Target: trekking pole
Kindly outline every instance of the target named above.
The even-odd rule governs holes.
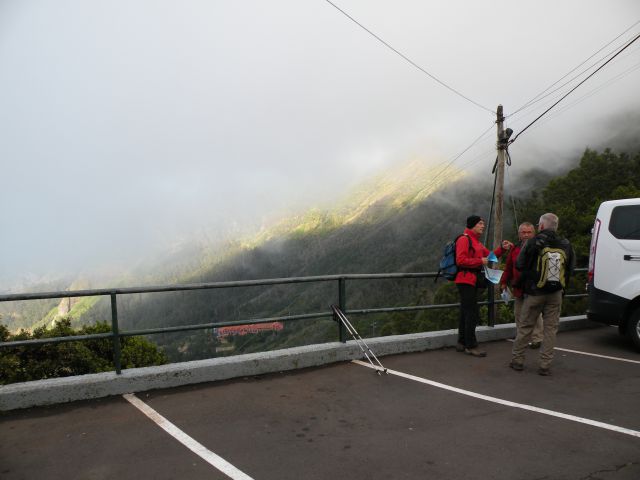
[[[374,365],[366,351],[363,348],[360,342],[356,337],[352,325],[349,323],[345,322],[338,307],[332,305],[331,307],[334,313],[334,317],[344,325],[347,331],[352,337],[364,355],[372,366],[377,369],[378,368]]]
[[[360,349],[364,356],[375,370],[378,375],[380,375],[380,369],[384,370],[386,374],[386,369],[382,366],[377,358],[366,344],[358,334],[358,333],[350,322],[341,313],[338,313],[338,317],[342,322]],[[372,361],[371,356],[376,360],[377,365]],[[363,349],[363,345],[365,346],[367,350]],[[369,352],[371,355],[370,357]]]
[[[355,335],[354,338],[357,338],[365,346],[367,351],[373,358],[378,365],[384,372],[388,374],[387,368],[382,365],[380,361],[365,341],[356,330],[344,313],[338,309],[341,316],[343,320],[351,329]],[[376,370],[379,375],[381,373],[374,364],[370,361]],[[367,357],[369,356],[364,352]]]
[[[331,307],[336,317],[340,320],[354,340],[364,355],[379,376],[381,368],[384,373],[388,374],[387,368],[385,368],[364,340],[359,334],[343,312],[336,306],[332,305]],[[372,361],[371,356],[377,364],[377,365]],[[367,349],[363,348],[363,344]]]

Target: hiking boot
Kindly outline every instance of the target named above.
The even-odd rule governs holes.
[[[551,371],[550,368],[544,368],[540,367],[538,370],[538,374],[542,376],[549,376],[551,375]]]
[[[461,353],[465,351],[465,346],[461,343],[457,343],[456,346],[456,351]]]
[[[512,361],[511,361],[509,365],[509,367],[513,369],[514,370],[519,372],[524,370],[524,364]]]
[[[475,357],[486,357],[487,353],[486,352],[479,349],[478,350],[478,346],[473,348],[469,349],[468,348],[464,350],[466,354],[471,355]]]
[[[542,342],[532,342],[529,344],[529,348],[534,349],[539,349],[541,345]]]

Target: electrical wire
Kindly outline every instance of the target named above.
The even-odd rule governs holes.
[[[617,57],[621,53],[627,48],[640,38],[640,34],[636,36],[608,60],[564,95],[535,119],[530,123],[513,138],[509,143],[510,144],[515,142],[519,136],[523,133],[553,108],[561,102],[565,98],[578,88],[588,80],[594,75]]]
[[[489,155],[494,155],[495,153],[495,147],[492,148],[481,153],[466,163],[460,166],[460,169],[464,170],[468,168],[477,163],[481,160],[486,160]]]
[[[492,225],[493,212],[495,201],[495,195],[497,183],[497,172],[494,175],[494,180],[492,198],[490,210],[489,215],[487,218],[486,227],[485,232],[484,245],[487,245],[488,240],[488,236]]]
[[[507,174],[507,180],[509,188],[509,197],[511,200],[512,205],[514,214],[514,218],[516,230],[517,230],[519,226],[515,202],[513,196],[513,190],[511,178],[510,173],[511,161],[509,158],[509,162],[507,170],[506,168]]]
[[[633,71],[636,67],[631,67],[631,68],[608,80],[603,84],[591,90],[577,100],[555,111],[543,121],[537,124],[536,127],[546,124],[551,119],[555,118],[564,111],[568,110],[585,99],[595,94],[600,90],[619,80]],[[563,95],[562,93],[552,98],[548,98],[542,103],[535,107],[534,111],[541,112]],[[515,125],[525,124],[526,122],[523,118],[513,119],[518,114],[512,114],[505,117],[511,119],[511,127],[515,129]],[[620,60],[624,57],[628,58],[640,51],[640,47],[636,47],[635,49],[629,50],[619,57]]]
[[[556,111],[536,126],[539,127],[545,124],[549,121],[559,116],[566,111],[572,108],[586,100],[602,90],[612,85],[640,68],[640,63],[637,63],[628,69],[622,72],[618,75],[610,79],[606,82],[586,93],[582,96],[560,109]]]
[[[620,45],[613,50],[608,53],[584,69],[556,88],[541,96],[534,101],[532,101],[525,107],[519,109],[504,118],[509,118],[515,116],[520,112],[541,101],[559,91],[577,79],[597,65],[617,51]]]
[[[331,1],[329,0],[324,0],[354,23],[364,30],[389,49],[395,53],[420,71],[425,74],[445,88],[478,107],[492,114],[496,114],[494,111],[473,100],[447,84],[432,74],[402,53],[369,29],[359,22],[353,17],[346,12]]]
[[[506,117],[507,118],[512,116],[538,101],[540,96],[544,94],[550,89],[559,83],[565,78],[575,71],[603,50],[621,37],[630,30],[640,23],[640,20],[637,21],[621,33],[612,40],[598,50],[567,73],[555,82],[550,85],[546,88],[513,112]]]
[[[541,112],[564,94],[560,92],[560,94],[551,98],[546,98],[549,95],[544,95],[545,98],[541,98],[535,103],[539,101],[546,100],[535,107],[534,111]],[[511,125],[512,127],[517,124],[522,124],[526,123],[522,118],[514,119],[519,114],[514,113],[506,116],[505,115],[505,119],[509,118],[512,122]],[[640,45],[635,48],[629,50],[624,53],[625,54],[620,56],[619,61],[623,58],[627,58],[631,57],[638,52],[640,52]],[[610,79],[606,83],[617,81],[614,79]],[[554,92],[559,89],[557,89],[552,92],[548,93],[550,94]],[[614,52],[610,52],[607,56],[610,54]],[[620,74],[621,77],[624,74]],[[566,87],[566,84],[562,85]],[[596,90],[601,87],[597,87]],[[634,69],[632,67],[630,70]],[[591,92],[594,90],[589,90]]]
[[[640,69],[640,63],[636,64],[583,95],[573,102],[558,110],[537,125],[536,127],[540,127],[549,121],[560,115],[571,108],[594,95],[599,91],[610,86],[625,77],[637,70]],[[516,230],[519,225],[518,221],[517,210],[513,193],[513,182],[510,175],[511,157],[508,148],[506,150],[507,159],[506,164],[507,164],[506,173],[509,193],[509,197],[513,211],[515,226]]]
[[[568,110],[569,110],[595,95],[602,90],[609,87],[640,68],[640,63],[636,63],[627,69],[587,92],[570,103],[557,110],[553,111],[550,115],[543,119],[531,128],[531,130],[535,130],[539,128],[558,117]]]
[[[602,84],[588,92],[563,108],[558,110],[537,125],[536,127],[543,125],[554,118],[597,93],[601,90],[610,86],[636,70],[640,69],[640,63],[638,63]],[[460,166],[460,169],[466,170],[482,160],[486,160],[491,154],[495,155],[495,148],[484,150],[484,151]],[[493,126],[484,132],[467,150],[478,143],[485,138]],[[514,212],[514,218],[517,224],[517,217],[515,201],[511,195],[511,201]],[[507,168],[511,163],[511,155],[507,148]],[[507,169],[508,181],[510,185],[512,184],[509,167]],[[436,177],[440,177],[445,173],[446,168],[438,173]],[[430,182],[429,187],[437,182],[437,178],[434,181]]]
[[[434,177],[423,189],[427,190],[437,185],[438,180],[446,173],[457,160],[480,141],[481,141],[486,134],[492,129],[494,128],[494,121],[488,129],[482,132],[471,144],[458,154],[451,159]]]

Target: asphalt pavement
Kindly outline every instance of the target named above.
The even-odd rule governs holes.
[[[640,356],[615,328],[603,327],[560,333],[551,377],[537,376],[536,350],[528,350],[524,372],[509,369],[511,342],[503,341],[484,344],[488,357],[476,358],[448,349],[380,358],[391,374],[379,375],[363,364],[348,362],[324,367],[136,394],[147,415],[122,396],[0,414],[0,479],[201,479],[252,478],[256,480],[311,479],[545,479],[640,480]]]

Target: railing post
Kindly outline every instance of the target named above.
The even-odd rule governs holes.
[[[111,297],[112,326],[112,337],[113,345],[114,363],[116,374],[121,374],[121,361],[120,340],[118,324],[116,293],[111,293],[110,297]]]
[[[346,310],[346,279],[342,277],[338,279],[338,305],[343,314]],[[346,344],[347,338],[347,333],[345,328],[342,322],[338,322],[339,328],[339,341]]]
[[[495,327],[495,322],[496,315],[495,306],[496,308],[495,301],[494,286],[492,282],[488,282],[489,284],[487,289],[488,301],[488,326]]]

